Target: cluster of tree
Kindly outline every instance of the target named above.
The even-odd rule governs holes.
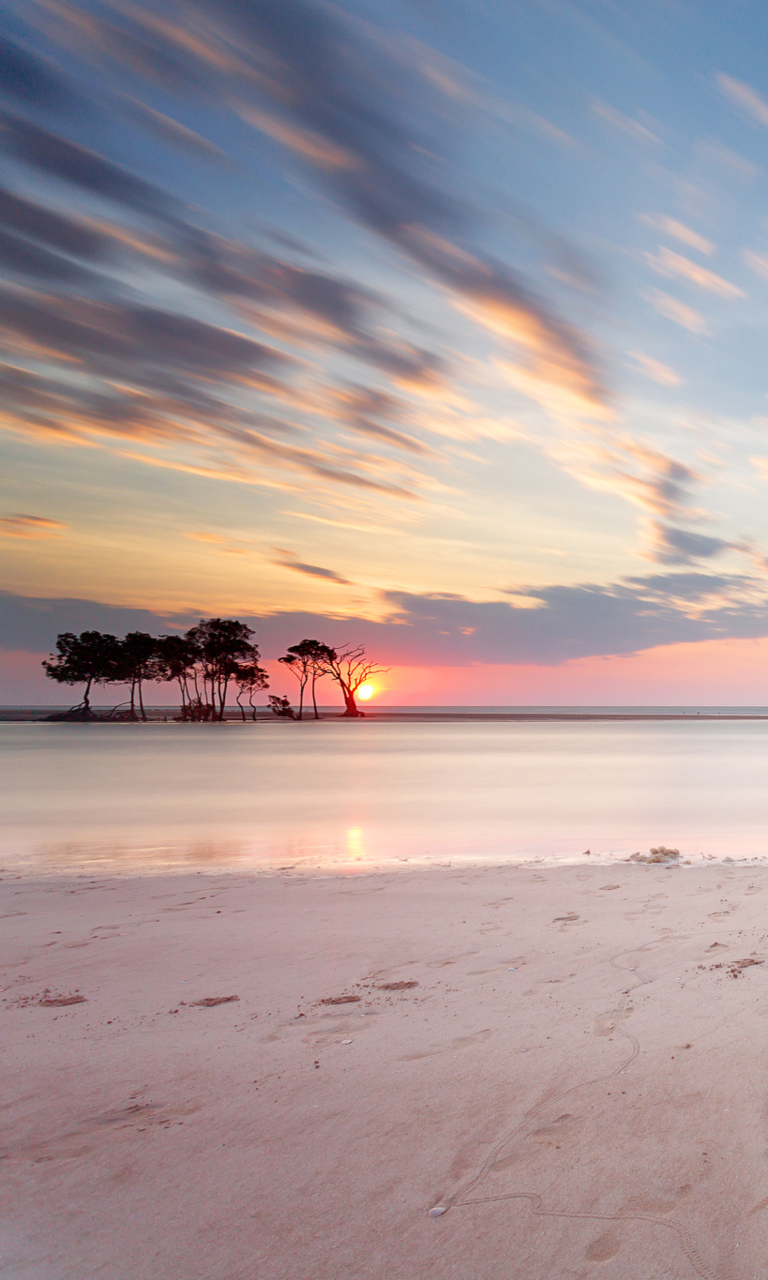
[[[93,686],[120,685],[128,687],[131,696],[114,714],[126,720],[146,720],[143,687],[146,682],[176,682],[180,693],[180,719],[187,721],[224,721],[229,689],[234,686],[242,718],[246,720],[245,698],[252,718],[256,719],[255,695],[269,687],[268,674],[260,664],[260,654],[251,629],[240,621],[215,618],[203,620],[184,634],[166,635],[157,638],[142,632],[132,632],[121,638],[96,631],[59,634],[55,653],[42,663],[48,677],[62,684],[85,686],[82,701],[67,713],[67,719],[97,719],[89,700]],[[355,697],[363,683],[383,668],[366,657],[362,646],[335,649],[317,640],[304,640],[293,646],[279,660],[292,672],[299,684],[298,717],[286,696],[269,695],[269,705],[275,716],[302,719],[306,688],[310,686],[314,717],[318,718],[316,683],[325,676],[336,682],[343,696],[346,716],[361,716]]]

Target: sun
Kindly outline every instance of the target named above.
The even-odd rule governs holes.
[[[367,701],[372,697],[375,691],[374,686],[370,684],[364,684],[357,690],[357,696],[360,700]]]

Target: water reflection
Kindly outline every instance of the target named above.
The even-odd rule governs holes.
[[[321,872],[478,861],[565,860],[620,856],[661,843],[680,847],[684,857],[763,856],[768,853],[768,723],[362,723],[312,722],[307,724],[94,726],[0,724],[0,853],[5,867],[20,874],[45,874],[73,868],[83,872],[291,868]]]

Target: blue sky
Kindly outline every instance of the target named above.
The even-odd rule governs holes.
[[[322,5],[306,0],[192,0],[182,5],[29,0],[6,8],[3,25],[0,327],[4,346],[0,535],[5,599],[78,599],[158,617],[227,612],[268,619],[360,620],[399,661],[503,665],[622,654],[688,642],[767,637],[765,487],[768,476],[768,247],[766,13],[758,4],[443,3]],[[598,597],[614,619],[601,641],[592,624]],[[1,644],[34,650],[13,627]]]

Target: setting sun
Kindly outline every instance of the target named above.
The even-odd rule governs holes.
[[[357,696],[360,700],[367,701],[372,697],[375,691],[374,686],[370,684],[363,684],[357,692]]]

